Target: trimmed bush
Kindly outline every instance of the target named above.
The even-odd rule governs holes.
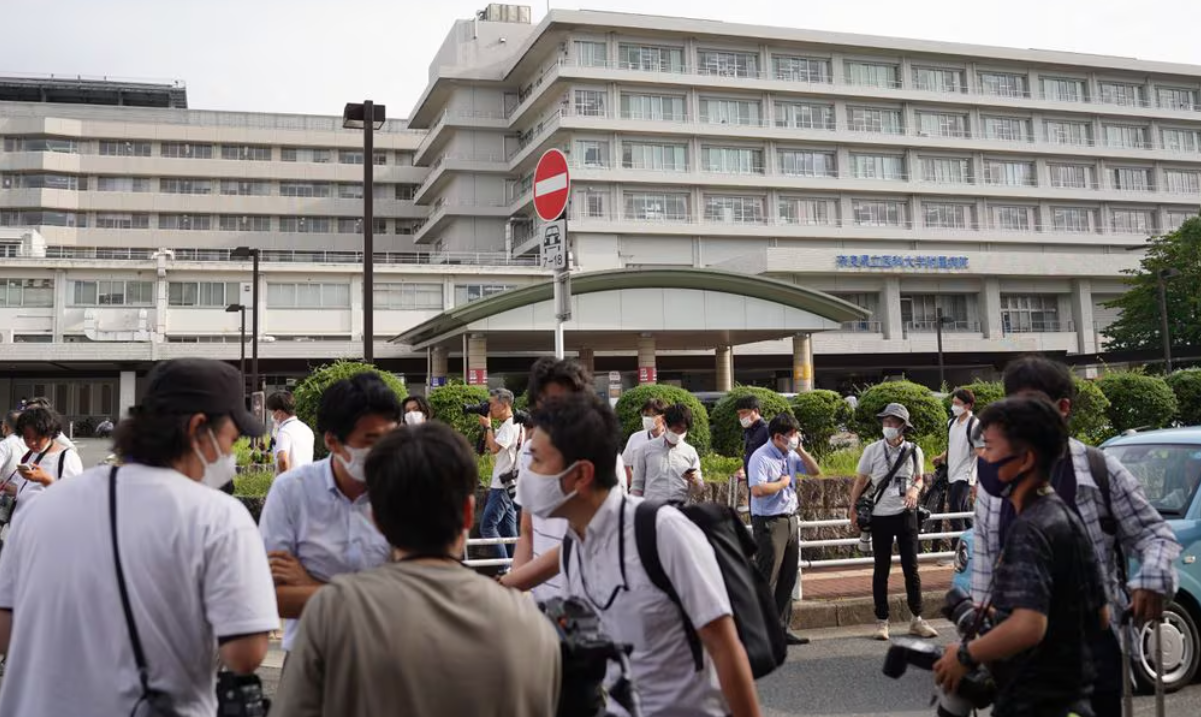
[[[1092,445],[1097,445],[1113,435],[1109,417],[1110,402],[1096,382],[1074,377],[1076,392],[1069,421],[1069,430],[1072,436],[1079,440]]]
[[[702,454],[707,453],[711,447],[710,422],[707,410],[693,394],[683,389],[669,385],[649,384],[634,388],[623,393],[615,407],[622,429],[623,435],[622,448],[625,440],[631,433],[642,429],[640,410],[645,402],[653,398],[659,398],[670,404],[683,403],[691,409],[694,419],[694,424],[686,440]]]
[[[402,402],[408,395],[407,387],[404,382],[392,373],[380,370],[371,364],[347,361],[337,361],[321,367],[312,373],[292,391],[295,401],[297,417],[316,432],[318,409],[322,395],[327,388],[338,381],[366,372],[377,373]],[[325,457],[328,453],[321,436],[316,436],[314,457],[318,459]]]
[[[927,387],[908,381],[884,382],[870,387],[860,393],[858,406],[853,414],[852,427],[864,444],[881,437],[880,421],[876,416],[890,403],[900,403],[908,409],[916,436],[931,436],[944,433],[949,416],[941,401],[934,397]]]
[[[739,422],[736,407],[737,400],[745,396],[752,395],[757,397],[761,406],[761,415],[767,421],[783,412],[791,412],[788,400],[770,389],[748,386],[736,386],[714,405],[710,418],[713,450],[723,456],[741,457],[743,453],[742,434],[743,430]]]
[[[987,381],[977,380],[969,384],[955,387],[969,389],[976,398],[974,413],[979,414],[991,403],[1001,400],[1005,397],[1003,384],[998,381]],[[950,413],[952,404],[952,397],[949,393],[942,401],[947,412]]]
[[[1165,380],[1175,395],[1178,403],[1178,411],[1177,418],[1183,425],[1192,426],[1201,425],[1201,368],[1179,370],[1167,376]]]
[[[472,445],[481,437],[482,432],[476,416],[463,415],[463,404],[479,403],[488,399],[488,388],[484,386],[470,386],[459,383],[434,388],[427,396],[436,419],[451,426],[465,436]]]
[[[852,420],[852,412],[850,406],[837,392],[826,390],[814,390],[796,395],[792,401],[792,410],[801,426],[807,450],[811,452],[819,461],[832,451],[831,438],[842,430]]]
[[[1105,374],[1097,380],[1097,385],[1110,403],[1108,414],[1110,423],[1115,431],[1119,433],[1130,429],[1161,428],[1169,425],[1177,413],[1178,406],[1175,394],[1163,379],[1132,371],[1119,371]]]

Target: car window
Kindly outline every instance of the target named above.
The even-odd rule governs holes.
[[[1201,445],[1119,445],[1106,448],[1104,452],[1117,458],[1141,483],[1149,501],[1166,517],[1184,517],[1201,481]]]

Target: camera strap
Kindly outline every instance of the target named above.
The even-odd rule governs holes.
[[[136,663],[143,694],[139,699],[139,704],[148,698],[151,692],[149,685],[148,667],[129,599],[127,587],[119,551],[117,525],[117,507],[116,480],[119,466],[112,466],[109,477],[109,509],[112,547],[116,573],[124,615]],[[139,706],[135,704],[134,711]]]
[[[878,484],[873,495],[873,504],[878,506],[882,499],[888,486],[892,483],[896,475],[900,468],[910,457],[915,455],[915,451],[911,446],[911,444],[905,443],[902,447],[900,454],[884,478]]]

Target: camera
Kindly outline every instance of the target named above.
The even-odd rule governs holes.
[[[607,715],[604,684],[609,662],[616,662],[620,668],[620,677],[608,691],[609,696],[626,710],[631,717],[641,717],[639,701],[630,674],[629,656],[633,646],[616,643],[604,633],[599,616],[586,602],[576,598],[557,597],[538,605],[559,633],[562,659],[562,679],[557,717],[603,717]]]
[[[487,399],[483,401],[475,404],[463,404],[462,409],[463,415],[469,415],[482,416],[486,417],[490,415],[491,409],[490,403]]]
[[[255,675],[240,675],[223,670],[218,673],[217,692],[219,706],[218,714],[224,717],[266,717],[271,705],[270,701],[264,697],[260,678]]]

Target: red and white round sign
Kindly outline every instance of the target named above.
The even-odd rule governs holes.
[[[567,159],[563,152],[557,149],[549,149],[540,158],[534,174],[534,203],[537,214],[545,222],[557,221],[565,212],[570,192],[570,182]]]

